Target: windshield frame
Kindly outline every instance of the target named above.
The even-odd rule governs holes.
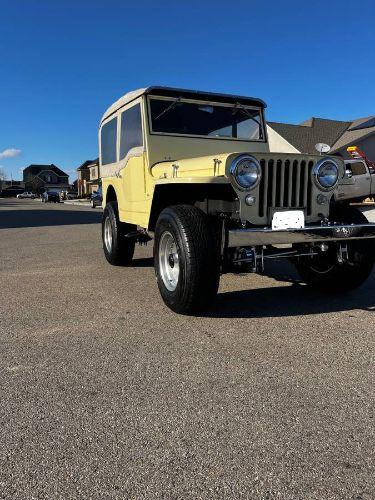
[[[212,100],[189,99],[177,95],[174,97],[166,96],[149,95],[147,98],[147,118],[148,130],[151,135],[192,138],[197,139],[211,140],[258,143],[267,143],[268,141],[263,108],[259,106],[246,105],[241,103],[219,102]],[[174,102],[178,102],[225,107],[236,109],[237,105],[237,112],[241,112],[241,108],[243,109],[254,110],[259,112],[261,130],[263,138],[255,139],[246,139],[234,137],[221,137],[205,135],[184,134],[154,131],[152,127],[151,104],[150,105],[151,100],[163,100],[168,101],[172,104]]]

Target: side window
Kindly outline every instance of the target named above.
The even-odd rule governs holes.
[[[117,147],[117,117],[103,125],[101,132],[101,156],[103,165],[113,163],[117,161],[117,155],[116,151]]]
[[[141,115],[141,111],[140,104],[137,104],[132,107],[124,111],[121,115],[121,123],[120,146],[120,159],[123,159],[127,154],[131,148],[138,147],[143,145],[142,128]]]
[[[353,175],[363,175],[367,173],[365,165],[361,162],[350,163],[349,165],[352,171]]]

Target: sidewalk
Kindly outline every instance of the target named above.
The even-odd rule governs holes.
[[[70,205],[85,206],[90,207],[91,205],[91,201],[87,199],[74,199],[72,200],[64,200],[62,203]]]

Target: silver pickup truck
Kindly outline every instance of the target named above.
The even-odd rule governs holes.
[[[344,161],[346,170],[344,178],[340,182],[335,197],[337,201],[349,200],[354,201],[363,201],[367,198],[375,196],[375,171],[371,171],[365,160],[359,159],[352,159]]]

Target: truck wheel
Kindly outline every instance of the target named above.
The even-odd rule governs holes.
[[[102,237],[104,253],[108,262],[113,265],[126,265],[130,264],[134,253],[135,243],[134,239],[129,239],[124,236],[127,234],[136,230],[136,226],[127,223],[123,223],[119,221],[117,202],[108,202],[104,210],[102,221]]]
[[[154,262],[157,281],[161,295],[166,305],[175,312],[186,314],[197,312],[208,308],[212,303],[217,293],[220,279],[220,270],[218,258],[217,243],[213,229],[206,215],[196,207],[185,205],[180,205],[167,208],[161,212],[156,225],[154,248]]]
[[[374,252],[375,250],[373,240],[351,240],[347,241],[348,254],[348,260],[341,264],[338,261],[336,243],[329,243],[329,247],[326,252],[322,252],[316,256],[299,258],[296,264],[296,267],[302,279],[309,285],[322,291],[332,292],[337,293],[350,291],[362,285],[372,272],[374,261]],[[335,208],[334,217],[334,221],[349,224],[361,224],[368,223],[367,218],[358,210],[349,206],[343,206]]]

